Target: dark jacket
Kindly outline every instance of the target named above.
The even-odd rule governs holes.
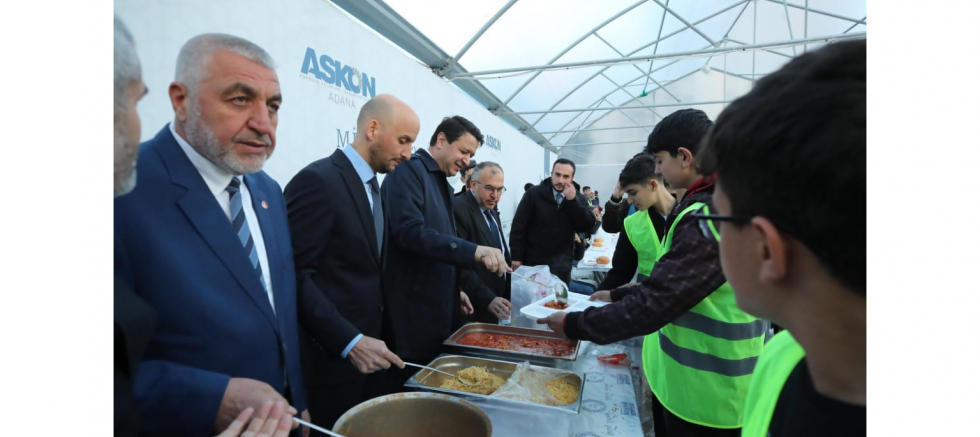
[[[608,233],[616,233],[621,231],[624,219],[627,217],[630,204],[626,203],[622,197],[619,201],[614,201],[614,197],[610,197],[610,199],[605,203],[605,207],[602,224],[602,229]]]
[[[378,252],[373,214],[364,185],[348,157],[339,148],[329,157],[313,162],[296,174],[284,189],[296,268],[300,324],[303,329],[301,347],[306,382],[311,384],[334,383],[359,377],[360,373],[340,354],[359,333],[376,339],[381,337],[383,293],[382,279],[383,259]]]
[[[493,235],[475,197],[471,193],[453,198],[453,207],[457,228],[457,236],[481,246],[498,247],[503,244],[502,250],[508,265],[511,261],[511,254],[502,233],[502,224],[498,212],[494,210],[491,213],[497,227],[498,236]],[[474,316],[477,321],[488,323],[496,323],[500,320],[486,309],[495,297],[501,297],[510,301],[510,281],[508,276],[501,277],[482,268],[478,267],[472,269],[464,268],[458,268],[458,276],[461,289],[469,296],[474,307]]]
[[[720,263],[718,243],[702,236],[697,218],[687,215],[677,223],[670,249],[658,261],[649,278],[635,286],[617,288],[611,292],[610,297],[614,303],[606,306],[590,308],[583,312],[570,312],[565,320],[565,333],[569,338],[587,340],[600,344],[605,344],[655,332],[691,309],[726,282]],[[710,178],[702,178],[686,192],[681,201],[676,204],[668,218],[666,229],[670,228],[680,212],[695,202],[711,205],[714,183]]]
[[[138,436],[139,410],[133,390],[133,384],[138,366],[152,336],[157,317],[153,309],[122,282],[116,279],[114,287],[114,437]]]
[[[456,267],[472,268],[477,245],[456,236],[456,228],[451,201],[453,192],[447,181],[447,176],[427,151],[421,149],[413,155],[410,161],[401,164],[385,178],[381,191],[389,212],[390,244],[386,253],[387,265],[385,272],[386,304],[392,340],[388,345],[404,360],[420,362],[434,358],[440,351],[442,343],[452,333],[454,317],[458,317],[459,305],[459,289],[456,279]]]
[[[551,272],[566,282],[570,280],[575,232],[589,232],[596,221],[585,206],[580,194],[576,194],[574,201],[563,201],[560,206],[556,203],[550,178],[526,192],[519,205],[512,224],[510,239],[512,256],[514,260],[530,266],[539,265],[548,265]]]

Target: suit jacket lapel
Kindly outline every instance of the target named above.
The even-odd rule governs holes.
[[[275,234],[276,224],[272,221],[274,212],[270,212],[268,208],[269,203],[267,195],[258,184],[254,175],[244,175],[243,179],[250,193],[252,207],[260,226],[267,258],[268,270],[265,274],[269,276],[276,308],[285,308],[284,295],[282,290],[277,289],[277,285],[281,285],[283,271],[278,266],[279,255],[278,246],[279,236]],[[276,316],[280,332],[283,330],[281,312],[275,312],[271,315]],[[263,287],[262,296],[268,302],[267,293]]]
[[[439,189],[444,205],[445,211],[447,211],[448,218],[453,235],[457,233],[455,220],[455,216],[452,212],[452,197],[454,192],[452,188],[446,180],[447,176],[438,166],[438,164],[427,150],[426,152],[415,152],[428,171],[428,176],[435,181],[435,185]]]
[[[177,203],[192,225],[241,286],[242,291],[246,293],[260,309],[270,323],[278,330],[278,326],[266,293],[249,260],[228,219],[218,206],[213,195],[197,170],[192,164],[171,135],[167,132],[169,142],[162,147],[157,148],[170,173],[172,182],[187,189],[186,193],[178,199]]]
[[[467,202],[470,207],[471,214],[475,220],[476,225],[483,237],[483,240],[492,247],[496,244],[493,243],[499,244],[499,237],[494,237],[492,231],[489,227],[486,219],[482,212],[476,199],[473,195],[467,193],[463,195],[468,198]]]
[[[380,255],[377,250],[377,237],[375,232],[373,211],[367,197],[367,191],[365,187],[349,159],[339,148],[330,158],[338,168],[343,180],[352,199],[364,231],[371,246],[376,262],[380,262]],[[383,208],[386,214],[387,211]]]

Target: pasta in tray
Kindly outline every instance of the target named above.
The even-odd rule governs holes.
[[[577,400],[578,394],[578,390],[571,384],[561,379],[555,379],[545,384],[546,390],[557,400],[559,405],[565,405],[573,403]]]
[[[491,394],[505,384],[505,380],[498,376],[488,372],[484,367],[472,366],[457,372],[457,375],[464,380],[476,384],[475,386],[470,386],[465,384],[454,378],[443,381],[439,388],[478,394],[488,395]]]

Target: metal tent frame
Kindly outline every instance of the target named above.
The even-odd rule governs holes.
[[[728,97],[728,76],[753,83],[770,71],[756,72],[757,54],[764,54],[785,61],[808,50],[811,45],[867,38],[866,31],[853,31],[860,26],[867,26],[867,17],[855,18],[828,10],[811,8],[809,0],[738,0],[696,20],[689,20],[666,0],[640,0],[610,14],[607,18],[574,40],[543,64],[469,71],[461,64],[469,52],[506,13],[512,13],[517,0],[509,0],[473,34],[455,55],[450,55],[382,0],[330,0],[335,4],[422,62],[436,74],[456,84],[488,110],[505,120],[536,143],[557,154],[562,148],[632,143],[637,141],[606,141],[580,142],[578,136],[590,137],[598,131],[614,134],[628,129],[649,132],[657,119],[662,118],[655,108],[663,108],[727,104],[733,100]],[[652,4],[659,8],[660,16],[657,38],[626,53],[599,34],[608,26],[642,6]],[[524,109],[510,106],[543,72],[602,67],[563,95],[554,97],[553,104],[546,108]],[[672,86],[683,82],[698,70],[720,73],[724,78],[722,99],[687,100],[671,90]],[[757,42],[759,3],[781,6],[789,39]],[[569,62],[559,61],[593,36],[619,57]],[[585,107],[561,107],[569,98],[588,84],[601,80],[605,88],[612,84],[612,90]],[[844,32],[818,36],[810,36],[811,15],[851,24]],[[688,50],[661,51],[661,43],[688,31],[699,37],[707,44]],[[490,91],[482,81],[528,75],[516,89],[504,98]],[[721,38],[713,38],[701,25],[738,8],[739,12]],[[702,66],[668,79],[654,77],[658,72],[673,66],[679,61],[705,59]],[[732,32],[751,6],[752,42],[746,42],[731,37]],[[728,55],[751,53],[751,72],[734,73],[728,69]],[[631,66],[639,73],[633,79],[617,81],[606,72],[611,68],[622,65]],[[575,114],[558,128],[538,129],[549,114]],[[624,117],[623,125],[595,127],[597,122],[614,112]],[[803,31],[794,28],[790,10],[803,12]],[[664,24],[669,16],[683,25],[664,35]],[[624,103],[614,104],[609,98],[617,93],[625,93],[629,98]],[[639,121],[628,113],[636,109],[646,111],[650,117]],[[723,57],[722,67],[711,65],[713,59]],[[627,89],[641,86],[644,90],[638,94]],[[669,101],[656,102],[658,92]],[[655,68],[658,61],[670,61]],[[646,69],[640,67],[644,63],[650,64]]]

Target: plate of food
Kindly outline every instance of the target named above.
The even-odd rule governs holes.
[[[557,302],[554,295],[547,296],[522,308],[520,312],[530,319],[535,319],[546,317],[557,312],[569,312],[582,311],[589,307],[596,307],[608,304],[607,302],[597,301],[589,301],[589,296],[571,292],[569,292],[567,307]]]
[[[595,268],[600,269],[605,268],[612,269],[611,256],[606,255],[586,254],[594,256],[594,258],[590,256],[586,256],[580,263],[578,267],[581,268]]]

